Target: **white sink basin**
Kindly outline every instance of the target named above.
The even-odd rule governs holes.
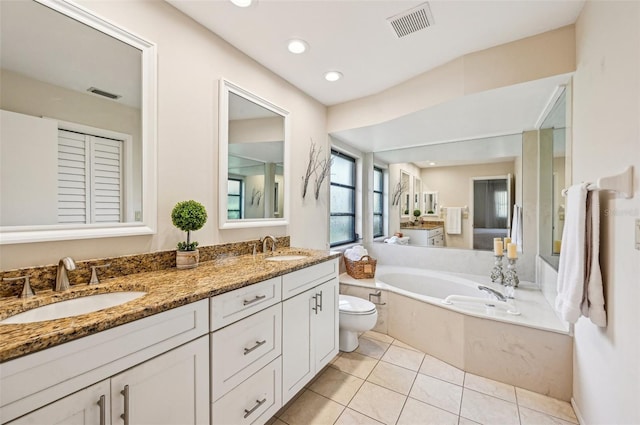
[[[305,255],[280,255],[278,256],[273,256],[265,258],[266,261],[292,261],[299,260],[307,258],[307,256]]]
[[[123,304],[145,295],[145,292],[126,291],[128,292],[116,292],[93,295],[67,300],[46,305],[29,310],[9,317],[1,321],[0,324],[20,324],[44,321],[76,316],[89,313]]]

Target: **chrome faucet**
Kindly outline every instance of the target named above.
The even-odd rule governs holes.
[[[276,241],[275,237],[271,236],[272,235],[268,235],[261,239],[262,245],[262,252],[264,253],[268,252],[266,251],[267,245],[267,241],[270,239],[272,242],[272,252],[275,252],[276,248]]]
[[[486,286],[480,285],[478,286],[478,290],[486,292],[494,296],[500,301],[506,302],[507,298],[501,293],[500,292]]]
[[[76,266],[74,260],[70,257],[65,257],[60,260],[58,266],[55,287],[55,291],[64,291],[69,289],[70,285],[67,273],[67,271],[71,271],[75,270]]]

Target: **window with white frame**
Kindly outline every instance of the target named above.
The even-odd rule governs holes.
[[[243,203],[242,198],[243,200],[244,183],[242,179],[232,178],[228,178],[227,203],[227,209],[228,219],[239,219],[243,218],[243,211],[242,207]]]
[[[330,245],[333,246],[356,242],[356,162],[355,158],[349,156],[337,151],[331,150],[332,163],[331,167],[330,202]]]
[[[373,237],[380,237],[384,235],[384,222],[383,218],[384,204],[384,175],[382,169],[374,167],[373,174]]]

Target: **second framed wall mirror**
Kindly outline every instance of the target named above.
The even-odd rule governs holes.
[[[260,97],[224,79],[220,81],[219,190],[219,225],[220,229],[250,227],[288,225],[288,204],[289,172],[288,155],[289,113],[283,109]]]

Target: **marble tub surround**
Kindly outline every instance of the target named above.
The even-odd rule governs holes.
[[[91,275],[91,266],[100,266],[110,263],[110,267],[100,268],[98,272],[100,281],[106,280],[138,273],[163,270],[175,268],[176,250],[170,250],[151,253],[105,258],[75,261],[76,269],[68,273],[70,285],[83,285],[89,282]],[[23,281],[2,282],[2,278],[8,278],[29,275],[31,286],[37,292],[52,289],[55,284],[57,269],[57,264],[9,270],[0,270],[0,297],[6,297],[17,296],[22,290]],[[200,263],[227,257],[252,253],[254,244],[259,253],[262,249],[262,243],[258,240],[247,241],[199,247]],[[290,246],[290,236],[277,237],[277,247],[285,248]]]
[[[5,298],[0,301],[0,320],[38,306],[91,294],[132,290],[148,292],[145,296],[118,306],[79,316],[33,323],[0,325],[0,363],[5,361],[117,326],[174,308],[288,273],[338,257],[341,253],[295,248],[282,248],[277,250],[276,255],[305,255],[301,260],[279,262],[265,261],[272,254],[244,255],[222,255],[218,258],[201,264],[196,269],[180,270],[172,268],[135,274],[114,278],[97,285],[75,285],[67,292],[42,291],[30,299]]]

